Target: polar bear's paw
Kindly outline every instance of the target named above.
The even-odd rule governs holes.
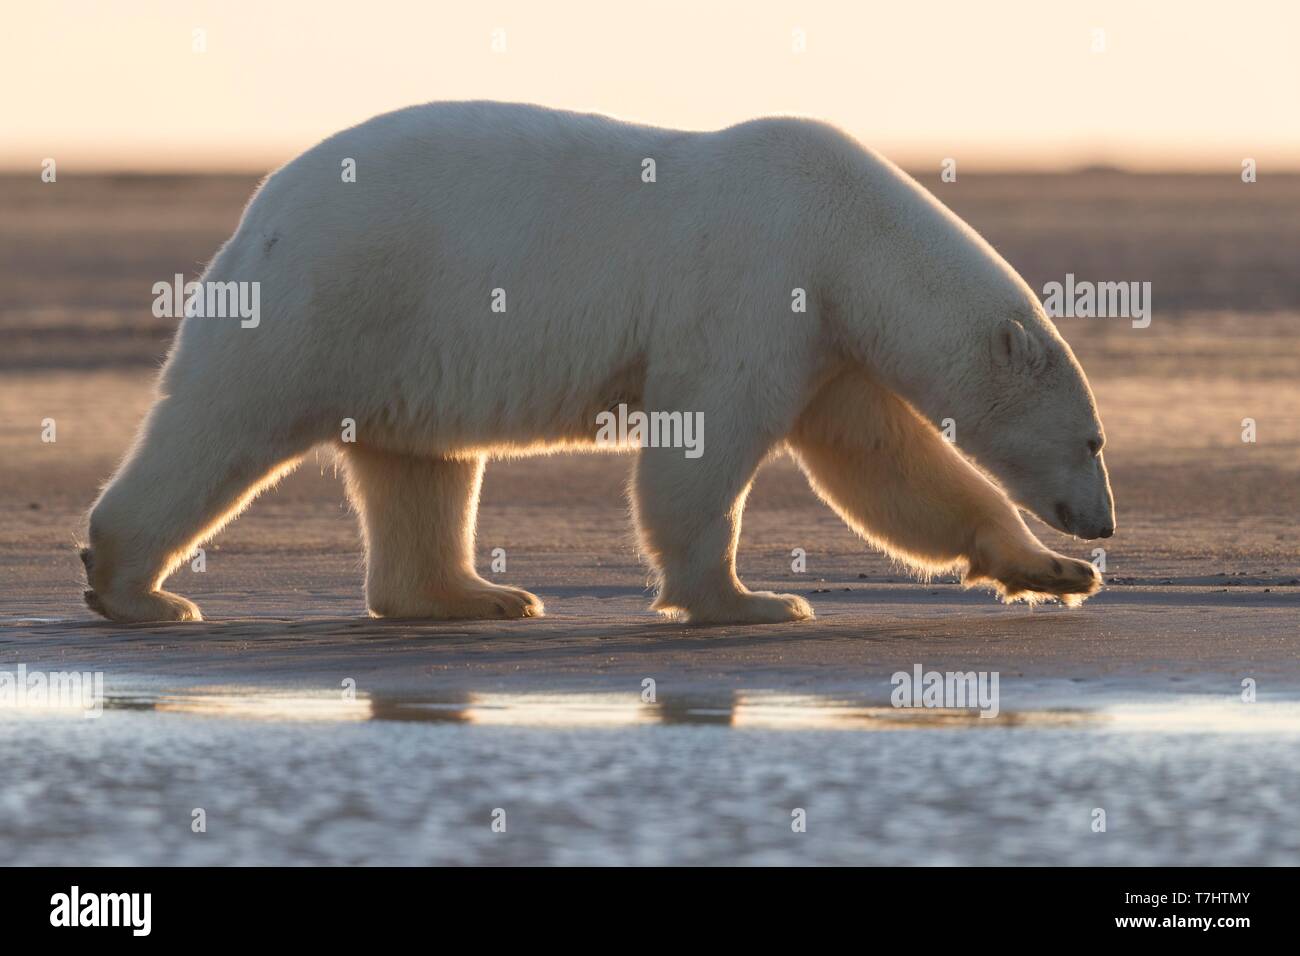
[[[159,590],[126,594],[103,593],[88,588],[83,595],[86,604],[94,612],[112,621],[120,623],[166,623],[195,622],[203,620],[200,610],[194,603],[176,594]]]
[[[693,624],[764,624],[793,622],[815,618],[812,608],[805,599],[796,595],[746,591],[729,595],[715,602],[702,602],[685,608],[658,604],[654,608],[677,620]]]
[[[1092,564],[1064,556],[1045,549],[1023,559],[984,571],[973,569],[966,579],[966,584],[991,583],[1006,602],[1021,601],[1032,604],[1055,598],[1067,606],[1076,607],[1102,587],[1101,575]]]
[[[378,618],[442,620],[515,619],[544,616],[544,604],[536,595],[524,590],[479,580],[460,589],[431,596],[403,596],[380,598],[371,597],[368,601],[370,616]]]
[[[83,593],[83,599],[90,610],[112,621],[120,623],[172,623],[202,621],[202,616],[197,605],[181,596],[161,590],[134,589],[106,586],[103,564],[97,568],[101,573],[96,575],[97,565],[92,548],[82,548],[79,553],[89,585]]]

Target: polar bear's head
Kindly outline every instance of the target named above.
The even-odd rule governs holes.
[[[991,373],[978,383],[976,401],[984,413],[972,437],[970,450],[978,462],[999,479],[1015,503],[1060,531],[1086,539],[1111,537],[1115,527],[1113,499],[1102,452],[1105,438],[1092,392],[1076,357],[1045,316],[1025,309],[995,322],[988,343]]]

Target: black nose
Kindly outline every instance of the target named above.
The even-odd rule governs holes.
[[[1114,529],[1112,526],[1108,526],[1100,530],[1099,537],[1102,538],[1109,538],[1114,534]]]

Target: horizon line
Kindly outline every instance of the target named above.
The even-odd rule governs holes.
[[[1163,166],[1127,165],[1104,162],[1086,162],[1069,165],[1008,165],[968,163],[958,175],[996,176],[1017,175],[1110,175],[1140,176],[1208,176],[1229,175],[1239,179],[1241,168],[1204,165]],[[244,177],[268,176],[292,160],[267,166],[237,165],[227,166],[142,166],[109,165],[78,168],[71,176],[82,178],[136,177],[147,178]],[[42,170],[38,163],[23,166],[0,163],[0,177],[11,179],[30,177],[39,180]],[[1267,169],[1267,176],[1300,176],[1300,164]],[[915,178],[924,168],[919,164],[894,160],[895,165]],[[939,168],[930,169],[927,165],[923,170],[939,175]]]

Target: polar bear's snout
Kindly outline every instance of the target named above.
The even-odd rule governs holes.
[[[1085,539],[1110,538],[1114,532],[1114,521],[1113,516],[1103,520],[1083,521],[1076,519],[1068,504],[1064,502],[1058,502],[1055,511],[1055,516],[1060,523],[1061,529],[1077,537]]]
[[[1021,406],[989,444],[977,445],[972,441],[974,457],[998,478],[1013,501],[1021,508],[1035,515],[1057,531],[1084,539],[1109,538],[1114,534],[1116,525],[1113,496],[1106,467],[1100,455],[1085,450],[1086,442],[1072,438],[1071,432],[1084,429],[1059,428],[1052,414],[1044,415],[1036,404],[1027,409]]]
[[[1081,467],[1073,469],[1069,483],[1070,495],[1055,502],[1051,515],[1039,515],[1057,529],[1083,539],[1110,538],[1114,533],[1116,524],[1113,497],[1105,464],[1099,452]]]

